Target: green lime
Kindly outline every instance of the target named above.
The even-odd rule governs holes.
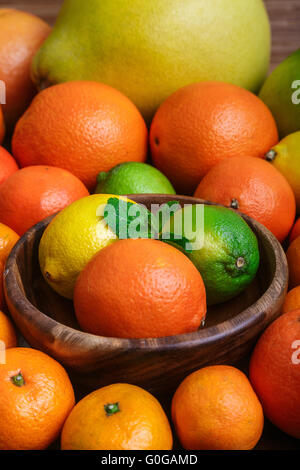
[[[118,195],[137,194],[175,194],[175,191],[172,185],[166,177],[158,170],[152,166],[144,163],[134,162],[128,162],[116,166],[108,172],[101,172],[98,176],[98,184],[95,192],[99,194],[114,194]]]
[[[242,292],[253,280],[258,270],[260,257],[257,238],[251,229],[241,216],[232,210],[218,206],[205,205],[202,216],[196,212],[196,205],[184,207],[171,216],[169,223],[165,224],[162,233],[177,233],[179,238],[179,225],[183,239],[193,242],[185,246],[185,251],[187,255],[201,273],[206,289],[208,306],[224,302],[233,298]],[[181,240],[178,247],[182,249],[183,245]]]
[[[266,81],[261,90],[259,96],[270,109],[277,123],[280,136],[282,138],[296,131],[300,130],[300,49],[299,49],[282,62],[271,74]]]

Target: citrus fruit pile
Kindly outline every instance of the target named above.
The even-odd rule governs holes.
[[[270,38],[268,18],[261,0],[240,0],[233,12],[231,2],[175,1],[172,9],[165,1],[101,0],[93,2],[95,11],[78,0],[65,2],[54,30],[38,17],[19,11],[0,7],[0,210],[0,450],[40,450],[59,445],[62,450],[172,450],[174,432],[184,450],[248,450],[256,448],[263,432],[265,417],[288,435],[300,440],[300,145],[300,94],[297,89],[300,71],[300,51],[296,51],[266,77],[269,61]],[[266,260],[261,255],[259,231],[286,251],[289,273],[289,291],[283,301],[281,314],[263,333],[252,352],[248,374],[230,365],[209,365],[189,374],[182,369],[182,382],[172,394],[172,403],[162,406],[152,394],[135,384],[111,382],[76,401],[73,382],[62,364],[44,352],[28,347],[20,347],[20,335],[6,301],[8,297],[3,281],[8,260],[35,232],[46,226],[38,243],[38,273],[53,297],[72,305],[76,326],[84,333],[113,339],[160,341],[176,345],[177,335],[196,335],[212,319],[220,323],[215,305],[227,310],[257,286],[257,272],[264,276]]]

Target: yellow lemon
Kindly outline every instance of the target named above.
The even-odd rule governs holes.
[[[298,131],[289,135],[282,140],[266,154],[266,160],[272,163],[276,168],[279,171],[285,176],[293,190],[296,198],[297,208],[297,212],[300,213],[300,131]]]
[[[41,239],[39,249],[39,260],[42,273],[45,279],[54,290],[59,294],[67,298],[73,299],[73,292],[75,283],[79,274],[90,260],[98,251],[119,239],[114,232],[106,223],[104,219],[104,209],[108,201],[112,197],[118,199],[127,200],[126,198],[118,196],[97,194],[83,198],[73,203],[58,214],[49,225],[46,229]]]

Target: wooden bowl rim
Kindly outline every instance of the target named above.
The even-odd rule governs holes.
[[[146,352],[155,350],[163,352],[169,349],[182,349],[194,347],[198,345],[207,346],[222,338],[233,335],[237,335],[241,332],[259,323],[266,307],[266,300],[273,299],[274,301],[278,300],[285,290],[288,280],[288,270],[286,257],[282,247],[274,235],[261,224],[248,216],[240,213],[244,220],[264,238],[270,246],[274,255],[275,267],[275,273],[271,284],[261,297],[250,306],[235,316],[216,325],[190,333],[166,337],[137,339],[108,337],[98,336],[78,330],[58,322],[45,314],[32,304],[24,294],[18,282],[18,268],[16,260],[20,249],[34,234],[49,224],[55,215],[50,216],[29,229],[20,239],[14,247],[6,263],[4,274],[4,281],[6,294],[17,311],[22,313],[32,324],[36,329],[47,335],[51,332],[64,331],[63,340],[54,336],[56,342],[63,342],[64,346],[69,344],[71,349],[75,339],[80,342],[82,351],[90,351],[93,344],[93,349],[99,347],[115,350],[132,348]],[[143,194],[141,195],[128,195],[132,199],[138,199],[140,203],[151,196],[162,199],[162,203],[171,200],[178,200],[182,202],[198,204],[219,205],[193,197],[176,195],[170,196],[155,194]]]

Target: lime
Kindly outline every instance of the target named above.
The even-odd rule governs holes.
[[[266,160],[272,163],[282,174],[287,179],[295,194],[297,206],[297,212],[300,213],[300,130],[286,137],[277,145],[270,150],[266,155]]]
[[[260,92],[260,97],[270,109],[277,123],[280,136],[282,138],[296,131],[300,130],[300,49],[299,49],[282,62],[272,73],[267,79]]]
[[[95,254],[101,249],[109,245],[118,239],[117,235],[107,224],[104,219],[104,209],[110,197],[121,199],[126,199],[119,196],[103,195],[93,195],[81,199],[73,203],[58,214],[52,221],[46,229],[41,239],[39,249],[39,259],[41,271],[45,279],[54,290],[61,295],[68,298],[72,298],[75,283],[79,274]]]
[[[95,192],[99,194],[115,194],[119,195],[134,194],[175,194],[175,191],[172,185],[166,177],[158,170],[152,166],[144,163],[132,162],[128,162],[116,166],[108,172],[101,172],[98,176],[98,184]]]
[[[257,238],[251,229],[241,216],[232,210],[220,206],[204,205],[204,217],[197,220],[196,205],[193,205],[191,215],[191,206],[186,206],[171,216],[170,223],[165,225],[162,232],[167,233],[170,229],[172,233],[179,233],[175,226],[175,221],[181,218],[182,238],[193,242],[196,248],[191,248],[193,244],[189,244],[189,250],[185,249],[187,255],[201,273],[206,288],[208,305],[212,305],[227,301],[241,293],[253,281],[259,266],[259,251]],[[179,241],[179,249],[182,249],[182,241]],[[193,231],[195,238],[190,237]],[[197,247],[199,241],[203,244]]]

